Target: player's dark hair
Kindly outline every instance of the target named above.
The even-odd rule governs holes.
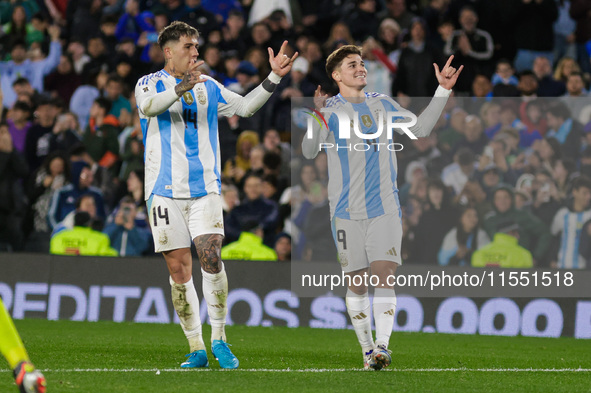
[[[344,45],[329,55],[326,62],[326,71],[329,77],[332,79],[332,74],[335,69],[341,66],[342,63],[345,58],[350,55],[362,55],[361,47],[354,45]]]
[[[158,44],[162,50],[166,44],[171,41],[179,41],[182,36],[193,37],[199,38],[199,34],[197,30],[184,22],[179,21],[175,21],[163,29],[160,33],[158,37]]]

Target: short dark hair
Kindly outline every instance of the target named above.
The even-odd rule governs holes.
[[[108,99],[104,97],[99,97],[94,100],[94,103],[98,104],[99,106],[105,110],[105,114],[106,114],[110,111],[112,106],[112,102]]]
[[[16,86],[28,84],[30,84],[29,80],[24,77],[18,77],[12,84],[13,87]]]
[[[108,78],[107,80],[107,84],[111,82],[119,83],[121,85],[123,84],[123,80],[119,75],[115,74],[111,74]]]
[[[362,55],[361,47],[354,45],[344,45],[329,55],[326,62],[326,71],[329,77],[332,79],[332,74],[334,70],[340,66],[345,58],[350,55]]]
[[[179,41],[182,36],[195,37],[199,38],[199,33],[196,29],[184,22],[178,21],[174,21],[160,32],[158,39],[158,43],[161,49],[170,41]]]
[[[553,116],[558,118],[567,119],[571,117],[571,112],[569,108],[562,102],[553,102],[547,109],[548,113],[552,114]]]
[[[13,110],[19,110],[25,112],[29,112],[29,114],[32,110],[28,103],[22,101],[18,101],[14,103]]]

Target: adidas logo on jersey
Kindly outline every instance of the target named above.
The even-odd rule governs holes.
[[[386,252],[386,255],[394,256],[398,256],[397,255],[395,248],[396,247],[392,247],[391,249]]]

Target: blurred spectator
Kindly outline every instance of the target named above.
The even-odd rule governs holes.
[[[546,117],[549,130],[546,137],[555,138],[561,145],[562,155],[577,160],[580,154],[580,149],[583,133],[582,134],[583,127],[577,120],[572,118],[569,108],[563,102],[553,102],[547,109]]]
[[[69,106],[70,100],[75,91],[82,83],[81,77],[75,72],[71,58],[67,55],[62,55],[56,70],[45,77],[45,85],[46,91],[50,93],[55,98],[60,97],[66,106]]]
[[[310,185],[310,191],[301,206],[297,216],[294,217],[293,222],[299,229],[300,233],[296,258],[301,258],[307,261],[330,261],[335,259],[337,252],[332,235],[328,194],[326,185],[316,181]]]
[[[136,203],[131,196],[126,196],[120,202],[118,207],[113,213],[110,220],[105,226],[102,232],[109,236],[111,246],[117,251],[120,256],[141,256],[149,247],[149,242],[151,238],[150,232],[147,227],[140,227],[136,226],[137,210]]]
[[[390,18],[386,18],[380,23],[378,31],[378,40],[385,53],[392,64],[397,65],[401,51],[399,47],[399,36],[401,29],[398,23],[394,20]]]
[[[157,33],[153,25],[154,14],[149,11],[140,12],[140,2],[137,0],[125,0],[125,11],[119,18],[115,31],[115,36],[118,41],[121,41],[126,38],[129,38],[136,42],[143,32],[149,32],[157,35]]]
[[[562,57],[558,62],[555,69],[554,74],[554,79],[561,82],[566,83],[568,77],[571,73],[576,72],[581,72],[581,69],[577,62],[573,58],[567,57]]]
[[[221,187],[222,197],[222,205],[224,221],[224,227],[226,227],[226,222],[228,214],[237,206],[240,204],[239,192],[236,186],[232,184],[228,184],[222,183],[222,189]]]
[[[79,75],[82,73],[84,65],[90,61],[90,57],[86,54],[84,45],[82,41],[76,38],[72,38],[69,43],[67,47],[67,54],[70,55],[73,63],[74,71]]]
[[[454,156],[454,162],[443,169],[441,177],[442,180],[445,185],[453,190],[455,195],[460,194],[468,180],[473,176],[475,168],[475,154],[469,149],[463,148],[458,150]]]
[[[363,41],[370,37],[377,37],[378,19],[376,15],[376,0],[356,0],[355,8],[345,17],[344,21],[348,26],[354,40],[359,41]]]
[[[238,138],[236,145],[236,156],[226,162],[224,166],[223,175],[232,179],[235,184],[239,184],[244,176],[247,170],[250,169],[250,156],[252,148],[260,143],[258,135],[255,131],[243,131]]]
[[[267,0],[253,0],[249,15],[247,19],[248,21],[248,26],[252,26],[256,23],[264,20],[270,16],[274,11],[279,10],[284,12],[288,21],[291,25],[293,24],[292,13],[290,3],[288,0],[273,0],[271,3]]]
[[[538,82],[538,86],[537,95],[541,97],[557,97],[563,95],[565,91],[565,85],[562,81],[558,81],[553,78],[551,64],[547,57],[543,56],[537,56],[534,61],[532,70],[536,77]]]
[[[281,141],[279,133],[276,129],[271,128],[266,130],[263,140],[263,146],[266,152],[272,151],[280,154],[281,160],[281,168],[280,175],[288,177],[291,175],[290,165],[291,155],[291,147],[289,143]]]
[[[85,212],[78,212],[74,218],[74,228],[63,231],[52,237],[50,245],[50,253],[60,255],[76,255],[99,256],[117,256],[117,251],[110,247],[109,237],[102,233],[91,228],[91,218],[89,214]]]
[[[38,40],[40,35],[42,41],[42,35],[40,31],[36,30],[30,22],[27,22],[27,15],[25,9],[22,5],[15,4],[12,8],[12,13],[10,22],[7,23],[2,26],[2,30],[3,34],[2,41],[5,45],[15,41],[16,40],[21,40],[26,42],[27,48],[34,40]]]
[[[226,20],[225,24],[222,28],[222,40],[219,45],[220,49],[223,51],[233,50],[240,54],[244,54],[246,52],[247,46],[246,42],[244,38],[245,32],[244,34],[245,20],[243,14],[235,9],[230,11]],[[204,2],[204,7],[206,7]]]
[[[565,56],[576,58],[577,49],[575,42],[575,34],[576,22],[569,14],[571,2],[570,0],[557,0],[558,8],[558,17],[553,26],[554,36],[554,60],[559,59]]]
[[[479,219],[475,208],[469,207],[463,210],[460,214],[458,224],[445,235],[443,242],[438,254],[438,259],[439,265],[446,266],[469,266],[471,262],[473,253],[477,250],[490,243],[490,239],[484,230],[480,229],[479,224]]]
[[[204,37],[207,37],[211,31],[218,28],[220,22],[216,19],[216,15],[207,10],[202,4],[202,0],[185,0],[185,9],[180,19],[198,30],[200,35]]]
[[[250,221],[244,225],[243,230],[240,234],[239,239],[223,247],[221,251],[221,257],[226,260],[270,261],[277,261],[277,255],[273,249],[263,244],[263,230],[257,221]]]
[[[221,23],[230,19],[234,13],[238,13],[242,15],[242,7],[240,1],[236,0],[202,0],[202,6],[207,10],[215,15],[218,22]]]
[[[530,194],[532,195],[532,201],[531,212],[537,217],[549,228],[557,211],[563,204],[563,199],[558,192],[557,187],[548,171],[541,169],[535,173],[535,176],[531,186]]]
[[[404,184],[399,189],[399,199],[402,206],[406,205],[410,196],[416,196],[417,190],[423,180],[427,178],[427,171],[425,165],[419,161],[413,161],[408,164],[405,173],[405,180]],[[426,187],[424,187],[425,195],[421,196],[420,199],[424,200],[426,195]]]
[[[265,245],[271,246],[274,244],[275,230],[277,228],[278,212],[278,208],[275,202],[263,198],[262,193],[262,182],[260,177],[252,175],[245,179],[244,191],[246,196],[244,200],[229,213],[226,225],[226,236],[230,242],[238,239],[246,224],[250,221],[257,221],[260,225],[264,232],[263,241]]]
[[[116,53],[119,41],[115,34],[118,20],[117,15],[103,15],[100,22],[100,34],[103,41],[105,45],[105,50],[109,57],[109,58],[113,59]]]
[[[368,91],[377,92],[391,96],[392,73],[396,71],[396,67],[389,59],[384,52],[382,46],[372,37],[370,37],[363,42],[362,47],[363,58],[365,67],[367,70],[367,84],[366,88]]]
[[[402,50],[398,64],[398,71],[392,87],[392,94],[397,95],[401,94],[413,97],[428,97],[432,96],[438,84],[433,69],[433,63],[443,64],[443,57],[441,52],[429,42],[426,41],[426,29],[424,21],[419,18],[413,19],[410,31],[410,40],[405,48]]]
[[[131,105],[128,99],[123,96],[123,81],[120,77],[115,75],[112,75],[108,78],[105,90],[105,97],[111,101],[111,107],[108,114],[112,115],[119,119],[122,111],[126,111],[128,115],[131,114]]]
[[[66,12],[67,26],[65,35],[68,37],[76,37],[85,43],[90,37],[99,32],[99,25],[102,15],[102,10],[103,4],[102,0],[80,0],[76,1],[69,1]]]
[[[531,253],[525,248],[518,244],[520,237],[520,226],[514,221],[509,220],[499,223],[492,243],[487,245],[473,253],[471,262],[473,267],[493,267],[491,266],[506,268],[532,268],[534,265]]]
[[[27,133],[25,144],[25,156],[31,170],[36,170],[42,163],[45,157],[49,154],[50,148],[50,140],[58,110],[54,100],[44,99],[38,106],[34,113],[35,117],[35,121]]]
[[[280,232],[277,236],[275,241],[274,250],[277,255],[277,261],[291,261],[291,250],[292,246],[291,241],[291,236],[284,232]]]
[[[500,59],[497,63],[495,73],[492,78],[491,82],[493,85],[493,96],[498,97],[509,97],[518,95],[517,87],[518,83],[518,79],[515,75],[514,70],[510,62],[506,59]]]
[[[589,100],[588,92],[586,91],[582,73],[574,72],[568,76],[566,87],[567,93],[561,98],[571,111],[572,118],[579,121],[585,125],[589,120],[589,109],[591,104]]]
[[[547,125],[546,118],[544,114],[544,108],[542,100],[532,100],[524,103],[520,106],[520,118],[525,127],[524,129],[520,130],[520,141],[519,146],[522,148],[529,148],[535,141],[543,138],[547,131]]]
[[[560,235],[560,245],[557,260],[552,260],[551,267],[573,269],[586,269],[586,261],[584,257],[580,255],[579,249],[583,224],[591,219],[591,210],[589,204],[591,200],[591,181],[588,177],[581,176],[574,180],[571,193],[572,201],[566,206],[561,208],[554,217],[551,228],[552,235],[556,236]]]
[[[478,73],[488,74],[490,67],[489,61],[492,57],[493,53],[493,39],[489,33],[476,27],[478,22],[478,16],[473,8],[467,5],[461,9],[459,19],[461,29],[455,31],[446,44],[443,53],[447,56],[454,55],[454,60],[452,64],[458,69],[460,65],[464,65],[463,78],[458,79],[458,83],[455,88],[459,91],[466,92],[470,92],[471,82]]]
[[[108,56],[104,41],[101,36],[93,36],[87,40],[87,52],[90,58],[90,60],[83,66],[82,75],[87,81],[93,75],[98,74],[102,71],[107,73],[111,67],[111,62]]]
[[[553,48],[554,40],[552,26],[558,15],[558,9],[555,0],[518,0],[515,2],[516,12],[515,21],[516,19],[515,41],[517,48],[517,52],[514,63],[516,71],[519,72],[532,69],[534,59],[539,56],[546,56],[551,63],[553,62]]]
[[[438,133],[439,147],[443,153],[448,154],[455,150],[455,146],[462,138],[465,119],[468,114],[463,108],[457,107],[451,111],[449,118],[449,123],[448,127]]]
[[[96,217],[104,220],[106,215],[102,193],[98,188],[91,186],[94,179],[94,175],[87,162],[81,161],[71,163],[71,183],[65,185],[56,191],[52,198],[48,214],[48,221],[51,228],[55,230],[59,223],[66,218],[69,213],[81,207],[80,202],[85,194],[92,196],[96,211]]]
[[[27,134],[32,125],[32,124],[29,120],[31,112],[29,105],[23,102],[17,101],[10,112],[10,116],[6,120],[12,140],[14,148],[21,154],[25,154],[25,145]]]
[[[90,112],[90,118],[89,123],[84,132],[83,137],[83,142],[86,147],[91,158],[101,166],[109,168],[118,160],[119,146],[117,137],[119,133],[118,122],[116,118],[112,115],[108,115],[111,107],[111,102],[105,98],[100,97],[95,100]]]
[[[3,102],[3,107],[11,107],[17,99],[17,94],[13,89],[9,88],[18,78],[23,77],[27,79],[31,84],[33,88],[41,92],[44,88],[43,78],[51,72],[59,63],[62,50],[59,40],[60,30],[58,26],[52,26],[48,29],[51,36],[51,43],[49,53],[46,59],[32,61],[26,57],[26,46],[25,42],[21,40],[17,40],[12,43],[11,53],[11,60],[0,62],[0,84],[5,87],[3,91],[4,95]]]
[[[97,87],[97,79],[99,74],[95,74],[88,83],[78,87],[74,92],[71,98],[69,108],[78,118],[81,129],[85,129],[89,120],[91,108],[94,102],[100,95],[100,91]]]
[[[457,211],[451,203],[449,193],[446,187],[440,179],[431,179],[428,184],[427,195],[428,200],[427,209],[421,216],[416,230],[415,239],[415,250],[413,250],[413,261],[422,264],[436,264],[438,259],[437,255],[442,244],[444,237],[457,221]]]
[[[583,72],[590,73],[591,71],[591,65],[589,61],[589,54],[587,50],[586,45],[591,38],[591,3],[586,0],[570,0],[571,5],[569,11],[570,15],[576,23],[575,38],[577,53],[577,58],[580,66]]]
[[[520,97],[525,100],[537,98],[538,85],[538,81],[535,75],[532,71],[527,70],[520,73],[519,77],[519,81],[517,86],[518,92]]]
[[[326,53],[330,53],[336,49],[336,45],[340,43],[347,44],[356,44],[351,34],[351,32],[348,26],[344,21],[338,21],[331,26],[329,35],[323,46]]]
[[[491,101],[483,104],[479,112],[480,116],[484,123],[485,128],[484,131],[485,134],[488,139],[492,139],[499,132],[502,127],[501,120],[501,106],[495,101]]]
[[[525,211],[516,209],[514,205],[514,193],[512,187],[502,186],[494,190],[493,199],[493,211],[485,218],[484,227],[490,238],[493,238],[498,231],[499,227],[504,225],[508,221],[513,221],[517,223],[519,234],[519,245],[527,249],[532,253],[534,260],[534,264],[546,261],[548,257],[547,250],[549,249],[551,237],[548,227],[536,217]]]
[[[401,30],[409,30],[411,26],[413,18],[417,16],[411,12],[407,10],[407,8],[405,0],[386,0],[386,9],[379,13],[378,12],[378,17],[381,21],[386,18],[391,18],[395,20],[399,25]]]
[[[28,174],[28,166],[23,156],[14,148],[10,132],[7,124],[3,122],[0,125],[0,222],[4,223],[0,227],[0,249],[3,251],[20,251],[24,244],[24,238],[22,229],[22,225],[26,207],[26,201],[20,180],[25,178]]]
[[[58,116],[51,134],[47,134],[49,137],[49,150],[54,151],[59,150],[64,151],[68,151],[81,142],[81,132],[80,132],[77,120],[74,114],[69,111]]]
[[[455,151],[456,151],[464,147],[471,149],[473,153],[478,155],[482,153],[484,148],[488,142],[488,138],[484,135],[482,122],[478,116],[470,115],[465,118],[465,123],[463,129],[464,130],[462,139],[455,145]]]
[[[42,252],[49,252],[49,242],[51,231],[47,220],[50,204],[54,193],[66,184],[70,178],[70,174],[69,163],[65,155],[62,151],[53,151],[45,159],[43,164],[31,178],[29,189],[27,193],[29,200],[30,208],[27,226],[29,234],[27,242],[27,251]]]
[[[124,142],[120,147],[122,148],[121,159],[121,167],[119,175],[119,179],[127,179],[131,172],[144,169],[144,146],[142,142],[142,137],[141,130],[138,132],[134,130]],[[139,118],[134,116],[134,122],[139,122]]]

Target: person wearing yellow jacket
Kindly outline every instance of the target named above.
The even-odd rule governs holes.
[[[52,237],[50,243],[50,253],[60,255],[75,255],[98,256],[118,256],[117,251],[110,247],[110,239],[106,234],[94,230],[90,228],[91,216],[86,212],[77,212],[74,218],[74,229],[62,231]]]
[[[248,230],[241,233],[238,240],[227,245],[222,248],[221,253],[222,259],[233,260],[261,260],[276,261],[278,258],[276,252],[271,248],[263,244],[263,230],[255,220],[247,223],[245,226]]]
[[[519,233],[518,231],[519,227],[515,222],[505,222],[498,225],[497,233],[494,236],[493,242],[485,246],[473,253],[471,263],[473,267],[481,267],[494,266],[506,268],[533,268],[533,262],[532,254],[526,249],[518,245]]]

